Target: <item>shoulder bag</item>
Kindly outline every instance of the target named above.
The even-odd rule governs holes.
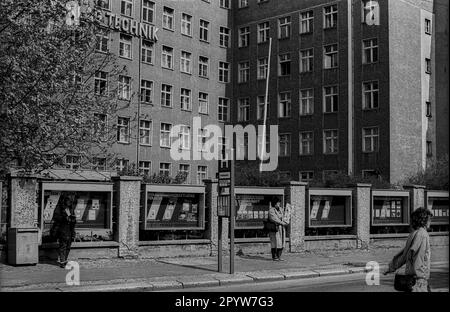
[[[277,225],[273,222],[268,219],[264,221],[263,220],[264,226],[263,230],[266,232],[277,232],[278,230]]]

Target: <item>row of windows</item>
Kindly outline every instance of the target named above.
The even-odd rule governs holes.
[[[163,5],[162,18],[162,28],[167,30],[174,31],[175,29],[175,9]],[[148,0],[142,0],[142,22],[154,24],[155,20],[155,3]],[[186,13],[181,13],[180,26],[181,34],[191,37],[193,36],[193,16]],[[210,22],[203,19],[199,19],[199,41],[209,42],[212,37],[210,31]],[[226,48],[229,47],[230,39],[230,29],[222,26],[219,29],[219,46]],[[121,14],[132,18],[133,12],[133,0],[121,0]],[[110,10],[110,1],[103,1],[103,3],[99,3],[99,7]],[[221,2],[221,6],[226,4]]]
[[[362,105],[363,109],[377,109],[379,104],[379,86],[377,81],[363,82],[363,92]],[[339,95],[338,86],[327,86],[323,88],[323,113],[333,113],[338,112],[339,106]],[[299,99],[300,115],[302,116],[314,114],[314,88],[300,90]],[[291,117],[292,104],[291,95],[291,91],[280,92],[278,96],[278,118],[287,118]],[[238,121],[243,122],[250,120],[250,98],[248,97],[238,99]],[[257,119],[259,120],[263,119],[265,106],[267,104],[267,115],[270,110],[268,109],[269,103],[265,103],[265,96],[257,96]]]

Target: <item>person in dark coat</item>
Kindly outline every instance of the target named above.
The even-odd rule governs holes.
[[[76,218],[74,213],[74,209],[72,200],[68,196],[62,197],[62,202],[60,206],[59,213],[54,215],[53,219],[54,223],[54,236],[57,238],[59,246],[58,251],[59,259],[59,263],[62,268],[65,268],[73,239],[75,238],[75,230]]]

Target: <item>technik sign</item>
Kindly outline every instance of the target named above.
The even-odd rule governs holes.
[[[158,41],[157,34],[158,28],[147,24],[138,22],[125,17],[119,16],[110,12],[105,12],[99,16],[101,20],[103,18],[109,28],[124,32],[132,35],[153,41]]]

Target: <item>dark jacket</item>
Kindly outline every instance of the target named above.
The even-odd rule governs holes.
[[[69,216],[63,208],[62,210],[59,214],[55,215],[53,219],[54,223],[54,232],[55,238],[66,240],[73,240],[75,237],[75,232],[76,218],[73,214]]]

